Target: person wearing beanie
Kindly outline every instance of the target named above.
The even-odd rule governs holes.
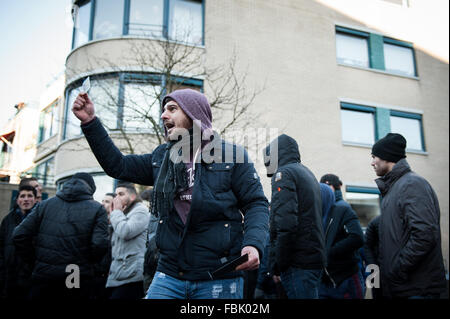
[[[79,94],[73,104],[72,111],[81,122],[81,128],[95,156],[106,173],[114,178],[142,185],[153,186],[151,213],[159,219],[155,239],[156,245],[159,250],[159,259],[157,269],[146,296],[149,299],[182,299],[243,298],[243,271],[257,269],[264,250],[268,225],[268,202],[253,164],[248,158],[248,154],[242,147],[225,142],[212,129],[212,112],[207,98],[200,92],[190,89],[180,89],[172,92],[163,98],[161,119],[164,126],[166,142],[158,147],[151,153],[140,155],[123,155],[114,144],[95,113],[94,105],[86,93]],[[220,272],[215,271],[237,258],[245,255],[249,258],[234,269]],[[243,161],[237,158],[236,153],[244,154]],[[232,156],[223,151],[232,149]]]
[[[336,205],[341,205],[346,206],[351,208],[349,204],[343,199],[341,188],[343,184],[341,180],[340,180],[338,176],[330,173],[323,175],[320,180],[320,184],[321,183],[327,184],[333,191],[335,196],[335,201]]]
[[[96,264],[106,255],[109,246],[108,223],[106,211],[102,205],[93,199],[93,194],[96,188],[93,178],[88,173],[77,173],[69,180],[65,182],[61,190],[57,192],[56,196],[39,203],[14,231],[13,240],[17,254],[24,260],[33,265],[32,278],[32,285],[29,297],[33,299],[92,299],[92,284],[94,277]]]
[[[427,180],[412,171],[406,159],[405,153],[407,142],[401,134],[389,133],[372,146],[372,167],[379,178],[375,180],[382,196],[381,209],[381,215],[379,223],[379,255],[382,295],[386,298],[439,298],[446,288],[445,273],[441,245],[440,218],[440,211],[438,199],[432,187]]]

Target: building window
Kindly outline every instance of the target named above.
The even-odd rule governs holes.
[[[407,141],[407,150],[412,151],[425,151],[423,133],[422,120],[422,116],[418,114],[402,112],[391,110],[390,115],[390,127],[392,133],[399,133],[404,136]]]
[[[415,64],[414,51],[411,46],[401,42],[385,38],[384,39],[384,49],[385,67],[386,71],[403,75],[411,76],[415,76]]]
[[[73,113],[71,109],[75,100],[77,96],[81,90],[79,83],[78,86],[70,89],[66,95],[66,104],[65,115],[64,130],[63,139],[67,139],[79,136],[81,135],[80,121],[76,117]]]
[[[336,32],[336,43],[337,61],[340,63],[354,65],[362,67],[370,67],[369,63],[368,46],[368,39],[366,34],[362,33],[357,34],[353,33],[348,33]]]
[[[375,124],[374,115],[375,109],[370,107],[363,106],[345,103],[341,103],[342,138],[342,141],[348,143],[364,144],[371,145],[375,142]]]
[[[130,0],[130,18],[127,26],[129,35],[133,35],[155,37],[163,37],[164,15],[164,0]]]
[[[406,151],[419,152],[426,152],[422,119],[422,114],[407,112],[381,107],[375,107],[355,104],[351,103],[341,102],[342,138],[343,143],[348,144],[366,145],[371,146],[374,142],[390,133],[398,133],[404,136],[407,141],[407,146]]]
[[[203,28],[202,23],[202,1],[186,0],[170,0],[170,12],[169,25],[170,39],[195,44],[202,44],[202,39]]]
[[[12,154],[13,148],[12,144],[14,140],[15,135],[15,131],[13,131],[6,134],[1,135],[0,138],[1,145],[0,160],[0,168],[3,168],[9,165],[12,158]],[[0,173],[1,176],[4,173]]]
[[[95,0],[95,12],[93,22],[94,29],[93,30],[93,40],[121,36],[123,32],[124,3],[124,0]]]
[[[95,106],[97,115],[108,130],[112,131],[122,129],[128,132],[153,133],[155,126],[160,126],[160,99],[163,94],[161,84],[164,80],[164,76],[154,74],[132,73],[115,73],[102,75],[91,76],[91,88],[89,95]],[[65,124],[64,139],[81,136],[80,122],[75,116],[71,110],[74,101],[80,90],[81,83],[83,79],[80,80],[69,86],[67,90],[66,119]],[[179,78],[173,78],[174,86],[179,87],[187,87],[201,89],[203,85],[202,80]]]
[[[125,130],[129,131],[132,130],[141,131],[149,128],[149,120],[152,119],[159,123],[160,113],[160,107],[159,96],[162,88],[158,85],[150,85],[146,83],[127,82],[123,84],[124,90],[123,125]]]
[[[350,186],[346,186],[346,201],[350,204],[352,208],[356,213],[360,221],[360,223],[363,228],[367,227],[368,223],[375,217],[380,214],[380,193],[377,188],[363,187]]]
[[[198,45],[203,44],[204,22],[204,3],[200,0],[92,0],[88,1],[75,1],[74,9],[75,21],[73,35],[72,48],[75,48],[89,41],[126,35],[134,35],[160,38],[161,37],[186,43]]]
[[[73,35],[73,43],[72,47],[77,47],[89,41],[90,36],[89,32],[90,28],[91,4],[91,1],[79,1],[77,6],[73,7],[78,9],[75,12],[74,30]]]
[[[40,143],[48,139],[53,136],[57,133],[58,125],[58,109],[59,99],[58,99],[42,111],[40,118],[39,137],[38,141]]]
[[[47,161],[41,163],[36,166],[35,175],[41,185],[46,186],[54,186],[55,181],[54,180],[55,173],[54,168],[54,158],[50,158],[52,159],[46,160]]]
[[[389,73],[412,77],[417,76],[415,60],[415,52],[411,43],[406,42],[382,36],[378,34],[365,32],[344,27],[336,26],[336,50],[337,62],[341,64],[366,68],[381,70]]]

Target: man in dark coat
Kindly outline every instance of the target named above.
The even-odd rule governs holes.
[[[41,202],[15,230],[13,234],[13,240],[18,254],[24,259],[35,257],[32,278],[31,299],[48,298],[56,299],[65,298],[89,298],[91,292],[90,285],[94,272],[94,264],[100,261],[108,250],[108,224],[106,211],[101,204],[93,200],[92,196],[96,188],[93,178],[88,173],[76,173],[53,198]]]
[[[168,94],[163,100],[163,112],[161,116],[166,134],[167,143],[159,146],[150,154],[124,156],[113,143],[100,121],[95,115],[94,105],[87,94],[79,94],[71,109],[81,121],[82,130],[95,156],[107,174],[114,178],[143,185],[155,185],[151,212],[159,217],[155,240],[160,255],[156,272],[149,289],[147,298],[193,298],[243,298],[243,273],[239,270],[250,270],[258,268],[263,251],[268,227],[268,202],[263,192],[261,183],[254,167],[243,148],[225,142],[216,134],[212,135],[212,115],[209,103],[202,93],[189,89],[181,89]],[[232,271],[217,274],[213,272],[234,258],[248,254],[248,260]],[[243,154],[240,160],[236,154]]]
[[[16,202],[16,206],[2,221],[0,228],[0,298],[17,299],[27,299],[31,285],[31,265],[25,261],[16,254],[12,238],[14,229],[24,220],[31,211],[37,200],[37,191],[33,186],[27,185],[19,186],[19,190]]]
[[[299,150],[297,142],[292,138],[283,134],[270,143],[264,151],[266,168],[268,177],[272,177],[272,193],[270,223],[270,265],[275,275],[280,275],[283,286],[289,299],[317,299],[322,270],[326,263],[324,233],[322,225],[322,216],[321,197],[319,183],[311,171],[301,163]]]
[[[358,265],[359,257],[358,250],[363,246],[364,240],[364,236],[358,219],[355,213],[349,205],[343,205],[335,202],[334,193],[331,187],[321,182],[322,206],[322,211],[325,218],[324,226],[327,256],[327,264],[326,271],[323,275],[319,294],[321,299],[363,299],[365,294],[364,281]]]
[[[441,245],[440,214],[438,199],[431,185],[422,177],[412,171],[405,158],[406,140],[401,134],[390,133],[373,145],[372,152],[372,165],[378,178],[376,182],[382,195],[381,214],[379,228],[380,241],[379,252],[381,279],[381,285],[384,297],[392,298],[396,297],[413,298],[438,298],[445,289],[445,273]]]

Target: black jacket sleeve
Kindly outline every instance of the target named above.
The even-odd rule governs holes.
[[[110,176],[114,178],[131,182],[143,185],[153,185],[154,181],[152,170],[152,154],[138,155],[128,155],[124,156],[118,148],[116,147],[98,118],[95,119],[81,127],[90,147],[99,163],[106,173]]]
[[[378,236],[379,215],[369,222],[366,231],[365,236],[364,251],[367,263],[368,264],[378,264],[378,254],[379,234]]]
[[[269,220],[268,201],[264,194],[261,183],[253,164],[248,158],[248,154],[244,150],[244,163],[239,163],[235,164],[232,176],[232,189],[238,200],[240,210],[244,216],[244,236],[242,244],[242,248],[246,246],[252,246],[258,249],[260,261],[263,257],[264,249],[269,226]]]
[[[6,218],[4,218],[1,223],[0,228],[0,298],[4,297],[3,296],[3,292],[5,287],[6,274],[5,255],[5,245],[7,238],[6,239],[7,234],[6,227],[7,221],[6,223]]]
[[[92,260],[97,262],[101,260],[106,255],[109,245],[108,220],[107,214],[105,210],[102,205],[98,211],[97,210],[95,222],[93,229],[91,241],[91,248]]]
[[[273,250],[271,255],[274,260],[271,260],[271,266],[276,274],[285,270],[290,266],[290,249],[295,238],[298,227],[298,197],[295,182],[291,176],[285,171],[279,171],[282,177],[279,181],[274,176],[272,179],[271,221],[271,234],[275,236],[272,240],[271,250]]]
[[[363,246],[364,242],[364,236],[358,219],[354,211],[350,207],[342,206],[341,207],[346,209],[345,210],[342,224],[343,230],[347,235],[341,240],[334,242],[330,250],[329,255],[330,257],[342,255],[357,250]]]
[[[28,215],[15,229],[13,233],[13,242],[15,246],[16,252],[25,262],[30,263],[34,261],[34,255],[33,238],[37,235],[40,225],[42,218],[42,204],[40,203],[33,208],[33,209]]]

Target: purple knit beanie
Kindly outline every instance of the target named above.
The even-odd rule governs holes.
[[[182,109],[186,113],[189,118],[193,120],[197,120],[201,121],[201,132],[212,128],[212,117],[211,108],[208,101],[204,94],[192,89],[181,89],[172,92],[164,97],[163,102],[163,106],[167,103],[167,99],[171,99],[175,101]]]

